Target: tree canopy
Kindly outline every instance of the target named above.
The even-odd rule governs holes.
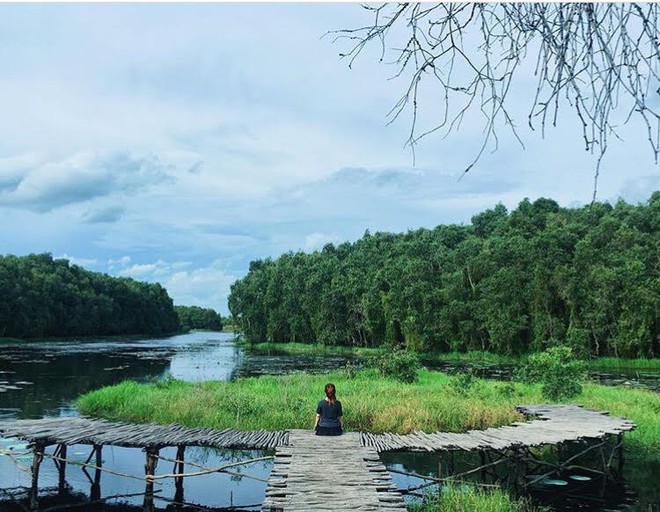
[[[221,331],[223,327],[221,316],[214,310],[210,308],[204,308],[197,306],[175,306],[174,309],[178,317],[181,328],[184,332],[193,329],[201,329],[206,330]]]
[[[620,201],[613,205],[598,202],[589,207],[563,208],[551,199],[524,200],[510,214],[502,204],[473,216],[471,225],[445,225],[398,234],[386,233],[367,234],[355,243],[327,244],[321,251],[286,253],[278,258],[252,261],[247,275],[232,285],[229,303],[231,313],[249,341],[304,342],[366,346],[393,344],[419,350],[451,351],[484,350],[507,354],[518,354],[566,343],[582,355],[660,356],[660,192],[655,192],[645,204],[633,205]]]
[[[30,338],[52,336],[144,334],[154,335],[172,333],[179,331],[179,323],[170,298],[162,285],[139,282],[126,278],[118,278],[88,271],[63,259],[53,259],[50,254],[34,254],[22,257],[10,255],[0,257],[0,337]]]

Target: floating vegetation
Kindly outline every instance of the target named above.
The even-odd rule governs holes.
[[[565,480],[557,479],[545,478],[540,481],[540,484],[544,485],[553,486],[565,486],[569,483]]]

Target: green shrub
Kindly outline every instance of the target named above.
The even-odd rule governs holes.
[[[449,384],[450,388],[454,391],[458,393],[462,393],[468,391],[474,387],[477,382],[477,378],[475,375],[474,370],[471,368],[466,371],[458,373],[452,378]]]
[[[555,400],[574,397],[581,394],[586,375],[586,363],[576,358],[571,348],[566,346],[557,346],[538,353],[532,354],[516,373],[518,378],[524,382],[531,383],[542,383],[542,394],[544,398]]]
[[[418,371],[420,368],[420,363],[416,353],[402,350],[395,350],[394,352],[386,353],[375,356],[370,359],[369,363],[378,370],[381,375],[385,377],[393,378],[402,382],[409,383],[417,382],[418,376]]]

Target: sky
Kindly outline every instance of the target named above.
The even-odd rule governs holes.
[[[0,4],[0,254],[48,253],[95,271],[163,284],[176,304],[211,307],[226,315],[230,284],[245,275],[251,260],[299,250],[311,252],[330,242],[355,241],[367,230],[397,232],[449,223],[469,223],[473,215],[500,202],[511,210],[524,198],[553,197],[561,206],[581,206],[592,201],[595,158],[584,150],[577,124],[568,116],[544,135],[518,127],[525,148],[503,130],[497,151],[487,151],[470,173],[459,179],[481,144],[483,127],[477,115],[467,115],[459,131],[444,139],[428,137],[417,146],[414,160],[406,145],[411,117],[403,115],[389,125],[387,114],[400,98],[405,82],[392,78],[394,68],[378,61],[379,51],[370,49],[351,66],[339,55],[349,49],[348,43],[324,36],[328,31],[365,25],[371,18],[358,4]],[[644,202],[660,187],[660,175],[641,127],[631,123],[620,128],[621,141],[612,141],[600,171],[597,200]],[[438,95],[431,87],[422,94],[427,114],[433,114]],[[532,79],[521,81],[522,92],[534,91]],[[521,114],[530,106],[521,100]]]

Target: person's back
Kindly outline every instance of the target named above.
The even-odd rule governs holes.
[[[341,402],[336,399],[336,393],[335,386],[329,383],[325,387],[326,398],[320,401],[317,407],[315,426],[316,435],[340,435],[343,431],[343,412]]]

